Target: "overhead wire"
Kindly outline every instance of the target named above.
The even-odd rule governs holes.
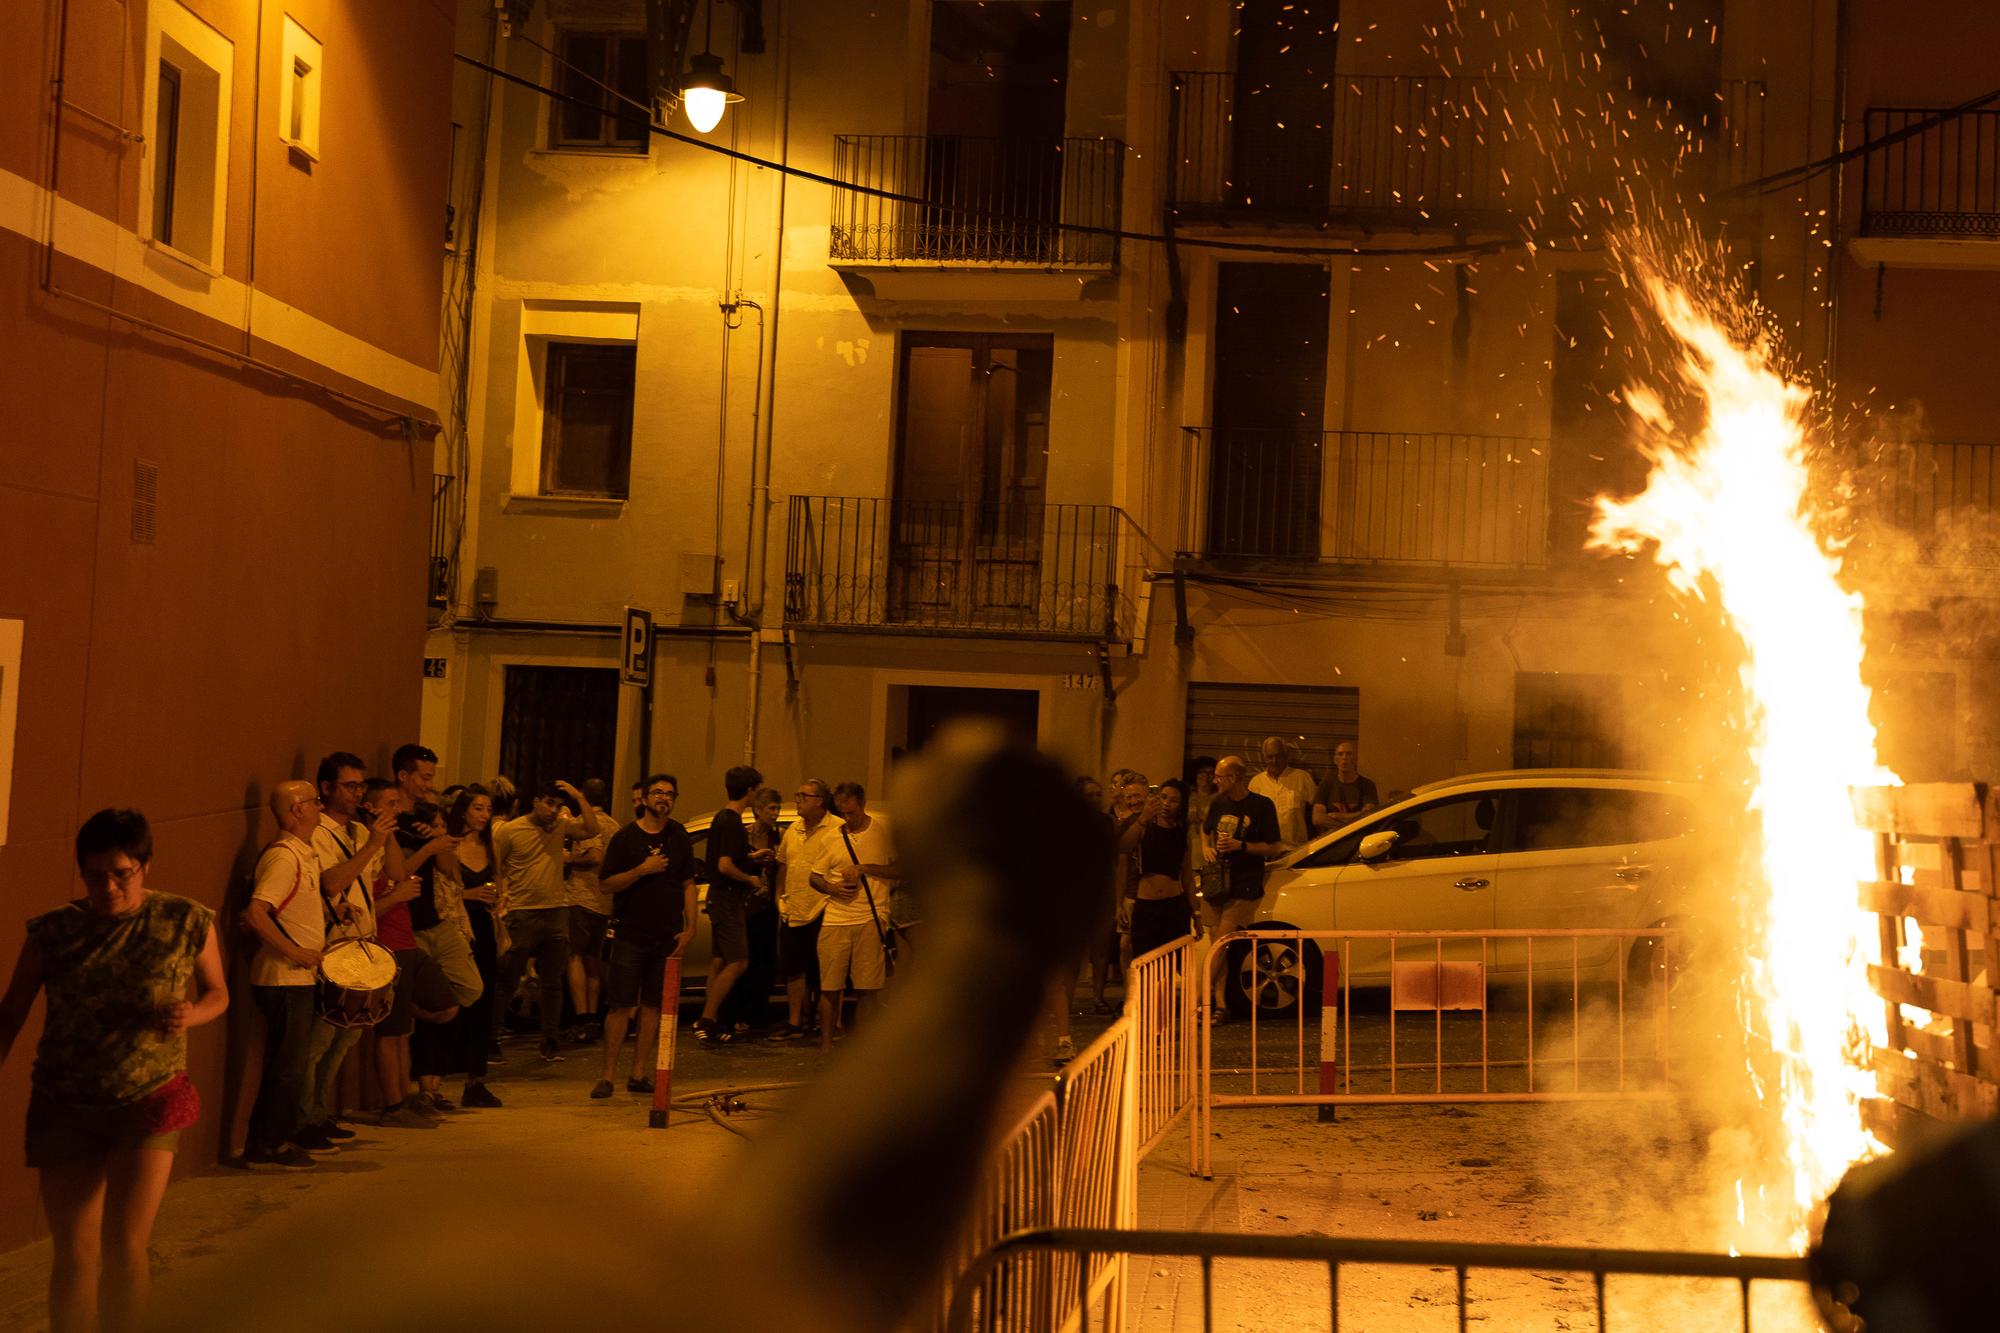
[[[1591,233],[1584,229],[1555,236],[1518,235],[1424,246],[1296,245],[1262,241],[1236,241],[1057,220],[1023,218],[974,205],[955,204],[843,180],[788,163],[783,163],[660,126],[636,100],[564,59],[538,41],[521,38],[635,109],[627,114],[552,87],[464,53],[453,53],[458,61],[537,94],[644,128],[648,134],[757,167],[857,194],[971,218],[1049,226],[1070,233],[1148,244],[1170,244],[1193,249],[1314,257],[1385,257],[1478,256],[1520,248],[1561,249],[1563,242],[1575,242],[1577,249],[1590,248]],[[2000,102],[1999,88],[1835,153],[1771,173],[1718,192],[1721,197],[1757,196],[1794,188],[1831,169]]]

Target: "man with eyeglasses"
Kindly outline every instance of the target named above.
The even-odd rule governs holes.
[[[602,1076],[589,1095],[596,1100],[613,1096],[617,1061],[634,1005],[639,1009],[638,1038],[626,1089],[650,1096],[655,1089],[650,1069],[640,1063],[657,1049],[666,960],[680,954],[694,930],[696,893],[693,844],[683,825],[670,817],[679,791],[675,777],[659,773],[645,780],[645,808],[637,821],[616,831],[605,848],[599,871],[601,889],[612,896],[611,953],[601,993],[604,1007],[604,1050]]]
[[[812,870],[825,852],[828,841],[837,839],[838,820],[828,818],[832,791],[822,779],[806,778],[794,795],[799,816],[783,834],[776,856],[780,864],[778,961],[788,1003],[788,1022],[775,1039],[792,1042],[806,1037],[816,1014],[820,984],[818,953],[819,933],[828,898],[811,885]]]
[[[312,1156],[291,1141],[304,1127],[315,1011],[317,970],[325,942],[325,910],[320,890],[321,865],[310,840],[321,818],[320,799],[309,782],[293,780],[278,783],[268,801],[281,832],[262,852],[256,866],[252,896],[243,918],[260,945],[251,964],[252,998],[265,1023],[265,1047],[259,1086],[248,1127],[243,1163],[249,1169],[302,1170],[313,1166]]]
[[[321,814],[310,838],[321,867],[320,889],[326,904],[328,930],[339,932],[343,938],[375,939],[376,927],[369,890],[394,845],[395,815],[385,810],[365,824],[357,819],[367,786],[364,762],[350,752],[334,752],[320,761],[317,772]],[[331,1115],[332,1092],[345,1058],[367,1029],[360,1027],[336,1027],[322,1019],[314,1025],[303,1127],[294,1137],[294,1144],[315,1155],[337,1152],[341,1141],[355,1138],[354,1132],[338,1125]],[[398,850],[389,864],[400,872],[401,858]]]

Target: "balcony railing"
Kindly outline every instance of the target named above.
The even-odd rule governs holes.
[[[1077,229],[1118,227],[1124,145],[1117,140],[1081,138],[1048,139],[902,135],[837,135],[832,175],[856,189],[835,190],[828,257],[835,263],[1052,268],[1111,268],[1117,259],[1116,236]],[[885,198],[867,188],[903,197]]]
[[[1609,98],[1553,81],[1444,76],[1354,75],[1340,77],[1317,105],[1238,103],[1236,75],[1225,72],[1175,72],[1171,77],[1169,207],[1184,218],[1257,213],[1349,222],[1361,226],[1498,225],[1535,207],[1576,196],[1599,208],[1622,164],[1647,151],[1667,161],[1686,186],[1704,196],[1756,177],[1762,170],[1764,85],[1727,80],[1713,103],[1691,108],[1643,98]]]
[[[436,473],[433,478],[430,554],[427,581],[427,604],[434,609],[444,609],[449,606],[453,588],[461,527],[461,497],[456,477]]]
[[[1108,505],[924,502],[865,497],[792,496],[787,525],[785,620],[789,625],[825,629],[878,629],[1130,642],[1144,573],[1144,554],[1137,530],[1120,509]]]
[[[1540,439],[1454,434],[1187,428],[1180,551],[1187,556],[1314,560],[1353,564],[1502,569],[1538,568],[1546,565],[1548,549],[1548,443]]]
[[[1885,553],[1892,562],[1912,561],[1926,567],[1989,571],[2000,567],[2000,443],[1924,442],[1876,442],[1867,446],[1862,466],[1855,479],[1857,517],[1887,526],[1908,540],[1891,542]]]
[[[1861,235],[1967,239],[2000,239],[2000,111],[1986,110],[1966,114],[1870,152],[1863,157]],[[1864,115],[1864,138],[1869,141],[1900,131],[1937,114],[1937,108],[1870,108]]]

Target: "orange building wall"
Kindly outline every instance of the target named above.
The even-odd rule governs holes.
[[[1890,266],[1881,272],[1844,252],[1839,262],[1838,378],[1843,397],[1880,411],[1921,412],[1921,430],[1929,439],[2000,443],[2000,379],[1990,373],[1996,314],[2000,309],[2000,271]],[[1852,0],[1847,27],[1846,132],[1849,145],[1864,141],[1864,114],[1869,107],[1947,107],[1992,90],[2000,41],[2000,6],[1964,4],[1959,0]],[[1843,227],[1849,237],[1858,229],[1862,195],[1862,168],[1858,162],[1847,169]],[[2000,243],[1989,242],[1996,264],[2000,264]]]
[[[15,230],[0,229],[0,614],[26,622],[9,838],[0,851],[0,955],[11,968],[28,917],[79,894],[69,848],[80,818],[108,804],[138,805],[154,822],[152,884],[217,906],[240,901],[242,870],[275,829],[262,804],[274,781],[305,775],[328,749],[351,748],[375,764],[417,733],[431,478],[430,410],[315,366],[307,354],[274,348],[71,258],[55,264],[56,286],[389,404],[387,416],[116,319],[42,288],[42,248]],[[421,368],[436,366],[454,14],[446,4],[356,5],[304,0],[291,8],[326,46],[321,163],[304,173],[277,139],[275,80],[284,9],[266,5],[260,44],[253,2],[190,5],[237,45],[225,274]],[[52,137],[48,98],[62,0],[0,6],[0,171],[7,189],[45,183]],[[254,1013],[234,959],[232,1013],[193,1039],[190,1065],[208,1109],[184,1140],[178,1170],[200,1169],[237,1144],[254,1073]],[[138,120],[145,2],[135,0],[121,81],[121,6],[109,0],[70,0],[69,98],[129,126]],[[63,132],[61,198],[132,227],[141,156],[75,115]],[[40,1006],[0,1075],[0,1196],[12,1204],[34,1197],[19,1147]],[[142,458],[159,465],[158,538],[151,546],[130,539],[133,462]],[[27,1241],[41,1226],[33,1208],[0,1208],[0,1249]],[[253,72],[260,48],[268,75],[253,116]]]

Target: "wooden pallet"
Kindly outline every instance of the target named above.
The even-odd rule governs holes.
[[[1878,915],[1878,957],[1867,969],[1872,988],[1885,1004],[1889,1042],[1873,1056],[1877,1085],[1886,1100],[1863,1107],[1873,1131],[1893,1145],[1905,1145],[1960,1121],[1988,1118],[2000,1110],[2000,1003],[1993,968],[2000,950],[2000,793],[1979,782],[1854,789],[1855,816],[1876,838],[1877,878],[1859,883],[1859,905]],[[1922,927],[1923,959],[1919,970],[1905,966],[1900,947],[1906,918]],[[1926,1013],[1922,1021],[1905,1020],[1904,1005]]]

